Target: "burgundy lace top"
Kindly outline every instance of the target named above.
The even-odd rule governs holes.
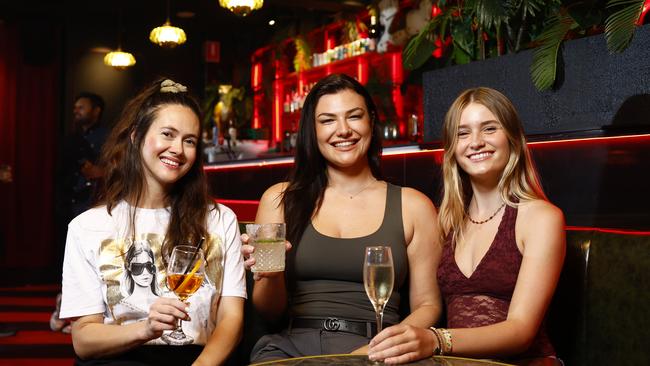
[[[517,217],[517,209],[506,205],[498,230],[490,247],[469,278],[463,274],[456,263],[450,234],[446,239],[437,275],[440,288],[446,307],[448,328],[471,328],[489,325],[506,320],[510,303],[517,279],[522,260],[522,256],[517,247],[515,236],[515,225]],[[533,358],[555,355],[554,348],[549,341],[543,322],[537,335],[530,348],[522,354],[512,357],[516,359]]]

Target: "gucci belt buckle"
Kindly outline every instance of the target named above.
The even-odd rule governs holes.
[[[336,318],[331,317],[326,319],[323,322],[323,328],[328,331],[337,331],[339,330],[341,325],[340,321]]]

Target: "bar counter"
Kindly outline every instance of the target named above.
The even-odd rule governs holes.
[[[611,228],[638,230],[650,230],[650,196],[647,192],[647,182],[640,175],[650,170],[650,130],[641,133],[610,136],[599,132],[581,137],[557,135],[551,139],[537,140],[531,137],[528,144],[541,177],[541,181],[550,201],[562,209],[568,226]],[[267,188],[286,179],[293,164],[293,156],[267,156],[261,159],[244,160],[206,166],[205,170],[214,195],[223,203],[233,208],[241,221],[253,221],[258,200]],[[412,187],[426,194],[438,206],[440,202],[442,151],[439,144],[427,144],[385,147],[382,158],[382,167],[384,179],[398,185]]]

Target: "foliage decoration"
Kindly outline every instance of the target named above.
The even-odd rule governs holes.
[[[645,0],[455,0],[451,1],[440,0],[435,3],[441,10],[440,14],[432,19],[426,27],[409,41],[403,52],[404,67],[411,70],[419,68],[426,64],[436,46],[450,34],[453,40],[444,50],[445,64],[461,64],[494,56],[518,52],[523,49],[537,47],[534,52],[531,68],[531,79],[538,90],[546,90],[552,88],[555,83],[561,50],[561,45],[564,40],[604,32],[609,52],[622,52],[630,43],[641,16]]]

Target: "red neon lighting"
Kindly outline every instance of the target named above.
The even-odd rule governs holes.
[[[259,113],[259,107],[255,105],[254,104],[253,116],[252,127],[253,129],[257,129],[261,128],[261,123]]]
[[[650,0],[646,0],[644,3],[641,14],[639,18],[636,23],[638,26],[643,25],[643,21],[649,9],[650,11]]]
[[[650,236],[650,231],[642,231],[622,229],[607,228],[589,227],[566,226],[565,230],[576,231],[595,231],[605,233],[618,234],[629,235],[646,236]]]
[[[600,142],[613,142],[617,141],[626,142],[650,142],[650,134],[641,134],[637,135],[614,136],[598,137],[594,137],[571,139],[567,139],[547,141],[528,142],[528,147],[541,147],[547,145],[560,145],[583,144],[590,144]]]
[[[368,81],[368,77],[369,69],[368,62],[367,58],[363,57],[359,57],[357,61],[357,80],[363,85],[365,85]]]
[[[399,130],[400,136],[405,136],[407,128],[405,119],[404,118],[404,104],[403,97],[401,93],[399,85],[393,85],[392,94],[392,99],[399,124]]]
[[[259,200],[250,200],[230,199],[225,199],[217,198],[216,201],[217,201],[224,204],[246,204],[257,205],[259,204]]]
[[[298,80],[298,94],[300,95],[302,94],[306,83],[304,74],[303,73],[299,73]]]
[[[278,80],[274,81],[274,85],[275,93],[274,91],[273,110],[273,132],[272,130],[273,141],[280,142],[282,136],[281,131],[281,127],[282,97],[283,92],[282,82]]]
[[[252,86],[254,90],[261,86],[262,74],[262,65],[259,63],[255,63],[253,67],[252,84]]]
[[[400,52],[396,52],[391,55],[391,81],[395,84],[401,84],[403,81],[403,75],[402,58]]]
[[[326,41],[326,50],[329,50],[334,48],[335,46],[335,39],[330,37],[328,37]]]
[[[213,171],[235,170],[240,169],[246,169],[253,168],[257,169],[269,167],[288,165],[292,165],[294,161],[292,156],[287,158],[271,161],[264,160],[238,163],[232,163],[225,165],[208,165],[204,166],[204,171],[208,172]]]

